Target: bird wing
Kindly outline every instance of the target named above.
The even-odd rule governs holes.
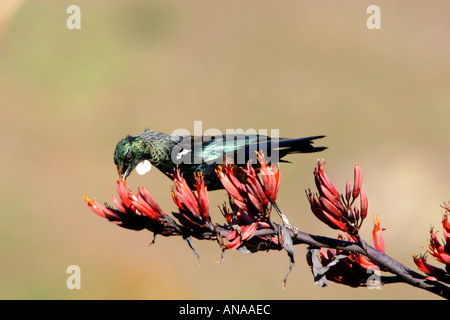
[[[229,135],[209,136],[178,136],[178,143],[175,150],[177,161],[185,163],[195,163],[193,164],[210,163],[222,164],[226,161],[231,161],[236,164],[243,165],[249,160],[256,164],[256,151],[262,151],[266,157],[273,161],[278,162],[282,158],[288,154],[295,153],[305,153],[321,151],[326,147],[313,147],[313,140],[325,137],[323,136],[314,136],[303,138],[294,139],[284,138],[273,138],[268,136],[255,134],[227,134]]]
[[[237,152],[246,148],[246,146],[257,144],[259,140],[267,140],[268,137],[264,136],[239,134],[237,135],[202,136],[178,136],[173,140],[177,141],[177,144],[173,151],[178,162],[199,164],[204,163],[211,163],[222,164],[224,160]]]

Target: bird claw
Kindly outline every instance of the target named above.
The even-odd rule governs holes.
[[[298,234],[299,228],[297,226],[293,225],[290,225],[290,224],[285,227],[289,229],[294,233],[294,236],[297,236]]]
[[[293,232],[295,236],[298,234],[299,229],[295,225],[291,225],[288,220],[276,203],[277,202],[273,202],[273,204],[277,212],[282,220],[283,224],[283,226],[289,229]]]
[[[242,234],[242,229],[239,225],[235,224],[233,224],[232,223],[231,228],[236,231],[239,235],[240,237]]]
[[[280,215],[283,222],[283,226],[289,229],[293,232],[296,237],[297,235],[299,230],[297,226],[290,224],[288,220],[285,215],[281,213]]]

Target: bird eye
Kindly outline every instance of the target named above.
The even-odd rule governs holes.
[[[127,161],[131,161],[133,158],[133,156],[131,152],[129,152],[126,157],[127,159]]]

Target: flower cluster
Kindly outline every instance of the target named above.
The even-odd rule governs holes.
[[[177,167],[173,176],[175,185],[171,192],[172,197],[180,212],[173,212],[174,216],[186,227],[193,229],[207,227],[211,229],[212,228],[211,219],[209,213],[209,199],[206,186],[203,180],[203,173],[195,174],[196,182],[194,186],[197,194],[197,197],[190,188],[185,179],[181,174]]]
[[[216,172],[226,191],[231,195],[230,200],[233,210],[230,214],[225,207],[222,212],[228,224],[225,236],[229,243],[225,244],[217,238],[216,231],[217,224],[212,223],[210,214],[208,190],[202,173],[195,173],[195,185],[191,188],[177,167],[172,176],[174,185],[171,191],[172,198],[179,212],[171,212],[179,224],[172,218],[164,213],[146,189],[139,187],[137,195],[127,187],[124,179],[117,179],[116,186],[119,197],[112,196],[112,199],[117,208],[113,208],[107,205],[102,206],[95,199],[91,200],[87,196],[83,197],[91,209],[100,216],[122,227],[135,230],[147,229],[155,233],[167,236],[174,235],[182,235],[186,240],[190,237],[217,239],[221,244],[223,250],[230,249],[246,250],[251,252],[273,248],[279,249],[278,236],[272,235],[254,237],[255,231],[266,228],[272,230],[273,226],[270,222],[271,203],[276,200],[280,178],[280,172],[275,164],[268,165],[263,155],[258,153],[259,168],[255,169],[248,163],[246,168],[233,168],[231,164],[219,168]],[[241,170],[245,175],[245,181],[241,182],[235,175],[233,170]],[[257,169],[261,173],[262,184],[257,174]]]
[[[124,179],[117,179],[116,186],[119,197],[112,197],[114,203],[118,209],[107,206],[100,205],[95,199],[91,200],[86,196],[83,197],[93,212],[102,217],[124,228],[135,230],[147,229],[155,233],[167,236],[179,234],[180,230],[172,219],[164,213],[156,202],[145,188],[138,188],[138,194],[133,193],[127,186]]]
[[[227,245],[223,244],[222,247],[225,250],[229,249],[233,250],[238,248],[247,251],[256,252],[254,251],[264,250],[269,248],[278,246],[279,242],[277,236],[260,236],[254,237],[256,230],[268,229],[272,228],[268,222],[254,220],[248,213],[237,206],[235,206],[234,211],[230,213],[225,204],[221,210],[228,224],[232,226],[233,230],[224,237],[230,242]]]
[[[280,182],[280,173],[278,167],[273,163],[269,166],[266,161],[263,154],[258,154],[258,161],[260,165],[259,170],[264,184],[261,184],[256,171],[248,161],[246,168],[241,168],[227,163],[225,167],[219,166],[216,172],[224,188],[234,198],[234,203],[242,210],[251,215],[253,220],[269,219],[271,208],[270,204],[276,200]],[[245,183],[236,177],[235,171],[242,170],[245,176]]]
[[[323,169],[325,162],[319,161],[314,171],[315,182],[319,194],[314,194],[308,190],[307,195],[312,211],[317,218],[332,228],[342,231],[346,234],[347,241],[361,244],[358,233],[363,221],[367,217],[368,205],[367,197],[362,187],[362,171],[357,163],[354,168],[354,178],[353,187],[347,178],[344,195],[339,193]],[[326,285],[325,279],[353,287],[367,285],[375,270],[381,269],[376,263],[361,254],[340,250],[322,248],[308,251],[307,261],[311,268],[316,279],[316,285]],[[375,248],[384,254],[384,243],[383,230],[380,225],[379,217],[374,217],[374,226],[372,234]],[[360,208],[354,202],[359,197]],[[343,241],[343,236],[339,234],[338,239]]]
[[[426,254],[417,255],[413,255],[413,259],[418,268],[427,275],[429,280],[442,280],[449,283],[450,265],[450,223],[448,218],[450,214],[450,203],[444,203],[443,207],[445,211],[441,220],[443,228],[443,243],[437,238],[437,232],[435,232],[433,226],[430,230],[430,239],[428,242],[428,248],[427,253],[431,254],[435,259],[437,261],[445,265],[445,270],[427,263]]]
[[[341,195],[336,189],[326,174],[323,169],[325,162],[319,161],[314,171],[314,176],[318,194],[314,194],[308,190],[307,195],[312,211],[316,217],[330,227],[353,235],[357,235],[363,221],[367,215],[368,205],[367,195],[361,187],[362,183],[362,176],[360,167],[356,164],[354,168],[354,183],[352,188],[349,180],[347,179],[345,195]],[[355,200],[360,197],[360,207],[354,204]]]
[[[230,202],[233,209],[231,213],[224,207],[222,212],[226,220],[235,230],[231,231],[226,237],[230,242],[222,247],[225,249],[234,249],[239,248],[245,243],[244,247],[248,250],[252,251],[261,250],[278,245],[278,238],[270,236],[252,238],[256,231],[265,228],[271,228],[270,220],[271,204],[276,200],[280,182],[280,173],[278,167],[273,163],[268,165],[262,153],[258,153],[259,171],[261,175],[262,184],[259,178],[256,171],[248,161],[246,168],[238,168],[229,163],[224,167],[219,166],[216,172],[222,184],[231,197]],[[235,170],[242,170],[245,175],[245,183],[236,177]]]
[[[313,214],[326,225],[341,232],[336,239],[311,235],[292,227],[276,203],[280,182],[280,171],[274,163],[268,164],[263,154],[259,152],[256,164],[247,163],[244,168],[231,164],[218,167],[215,172],[228,194],[229,203],[220,208],[227,224],[212,223],[208,192],[202,172],[194,173],[194,183],[189,183],[177,168],[171,176],[174,182],[171,195],[177,209],[172,218],[163,211],[146,189],[138,188],[137,194],[130,190],[126,184],[125,179],[119,178],[116,183],[118,197],[112,196],[115,207],[100,204],[94,199],[83,197],[87,204],[94,213],[121,227],[134,230],[146,229],[154,233],[166,236],[181,236],[198,257],[197,253],[192,244],[191,238],[217,241],[222,249],[222,260],[227,249],[250,253],[266,250],[285,250],[290,258],[289,269],[283,281],[283,288],[294,263],[294,244],[310,244],[305,258],[314,276],[315,283],[320,286],[327,286],[327,280],[353,287],[367,286],[380,288],[382,283],[405,282],[445,297],[450,297],[450,289],[441,283],[450,283],[450,203],[443,203],[445,212],[442,217],[443,239],[438,239],[438,233],[431,227],[426,254],[413,255],[415,264],[427,277],[416,273],[384,254],[385,246],[380,219],[375,216],[372,234],[375,249],[367,245],[358,233],[368,213],[368,198],[362,187],[362,174],[359,165],[354,166],[353,186],[347,179],[344,193],[339,193],[324,171],[324,162],[319,160],[314,170],[315,183],[318,191],[314,195],[309,189],[306,193]],[[283,220],[283,225],[274,223],[270,218],[273,207]],[[446,267],[440,268],[427,263],[427,253]],[[381,278],[377,271],[389,272],[399,276]]]
[[[307,261],[315,276],[317,285],[323,286],[327,285],[325,279],[338,283],[353,287],[366,286],[371,285],[370,281],[374,279],[373,275],[376,270],[381,270],[377,264],[361,254],[348,252],[341,250],[321,248],[317,250],[308,250],[307,257]],[[374,217],[374,227],[373,232],[375,249],[384,253],[384,243],[380,223],[378,217]],[[357,241],[356,237],[351,235],[347,235],[347,240],[356,243]],[[338,239],[343,241],[343,236],[339,234]],[[376,284],[381,286],[381,283]]]

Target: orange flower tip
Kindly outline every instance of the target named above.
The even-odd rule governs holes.
[[[92,207],[96,205],[92,202],[95,201],[95,198],[92,200],[87,197],[89,196],[84,195],[86,196],[82,196],[82,198],[86,201],[88,205]]]
[[[265,164],[266,163],[264,154],[262,150],[260,151],[255,151],[257,155],[257,160],[261,163]]]
[[[199,179],[203,179],[204,177],[203,172],[199,171],[201,172],[194,172],[194,177]]]

